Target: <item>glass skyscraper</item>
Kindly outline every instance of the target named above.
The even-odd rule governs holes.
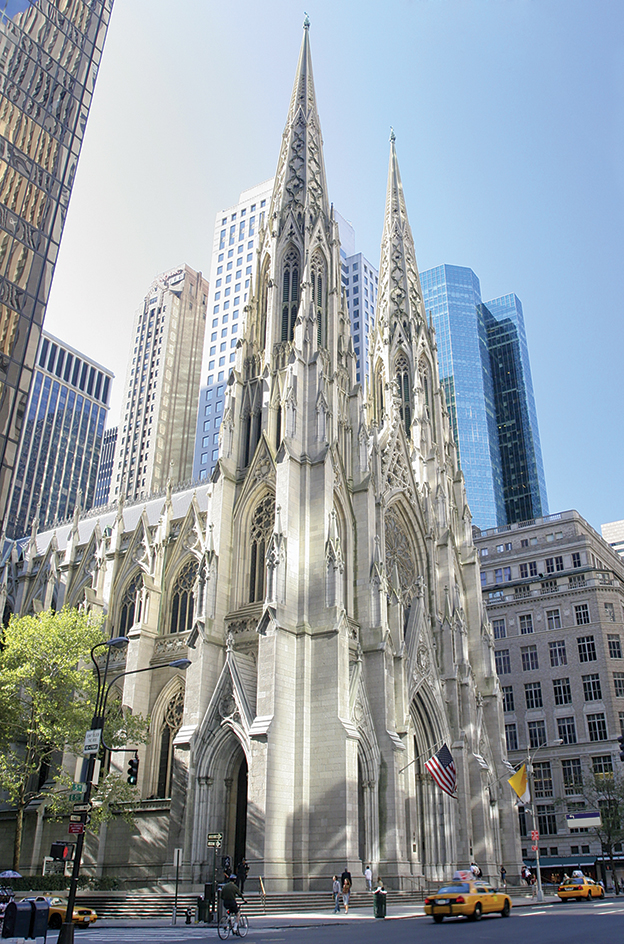
[[[545,482],[522,308],[516,295],[507,295],[483,304],[479,279],[469,267],[442,265],[420,273],[425,306],[436,330],[441,383],[444,388],[453,431],[474,523],[483,530],[548,514]]]
[[[545,479],[522,307],[520,300],[512,293],[485,303],[481,308],[486,328],[496,411],[506,523],[520,522],[548,514]]]
[[[18,538],[26,534],[36,515],[42,531],[72,514],[78,502],[84,511],[93,505],[102,438],[108,412],[112,372],[43,331],[34,375],[11,494],[6,529],[7,537]]]
[[[37,351],[54,269],[112,6],[113,0],[0,0],[0,515],[4,519]]]

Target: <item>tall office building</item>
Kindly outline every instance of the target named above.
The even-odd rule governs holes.
[[[112,6],[114,0],[0,0],[0,72],[3,78],[0,99],[0,253],[0,518],[4,519],[47,301]]]
[[[110,387],[114,374],[43,330],[19,449],[17,466],[13,481],[6,524],[7,537],[22,537],[36,517],[40,527],[47,528],[55,521],[67,518],[78,504],[85,510],[93,504],[103,433],[109,406]]]
[[[441,377],[474,523],[481,528],[495,527],[540,516],[548,512],[546,490],[522,307],[516,295],[508,295],[482,304],[479,279],[469,267],[442,265],[420,273],[424,302],[436,330]]]
[[[193,470],[194,435],[209,286],[201,273],[183,265],[155,278],[135,318],[133,356],[129,362],[126,379],[126,391],[118,433],[110,495],[112,500],[122,495],[131,500],[164,488],[168,480],[177,483],[190,480]]]
[[[601,524],[602,536],[621,557],[624,557],[624,520]]]
[[[505,516],[507,523],[525,521],[548,513],[546,487],[526,336],[521,302],[513,293],[487,302],[481,307],[487,333],[487,340],[497,422]]]
[[[346,294],[355,354],[357,361],[356,378],[366,390],[370,379],[369,346],[375,323],[375,311],[378,287],[378,269],[361,253],[355,252],[355,233],[352,225],[337,212],[334,213],[339,226],[341,250],[342,285]]]
[[[114,465],[114,461],[118,432],[118,427],[115,426],[104,431],[96,482],[95,493],[93,503],[93,507],[105,505],[109,502],[110,490]]]
[[[242,332],[245,306],[249,298],[255,252],[260,232],[264,226],[274,181],[270,179],[241,193],[237,204],[219,211],[216,216],[214,232],[207,321],[203,365],[206,382],[201,388],[198,405],[193,471],[193,479],[205,479],[209,477],[218,457],[219,431],[223,415],[225,382],[235,361],[235,349]]]

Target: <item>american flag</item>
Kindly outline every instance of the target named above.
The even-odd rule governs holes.
[[[452,756],[445,742],[442,747],[438,750],[430,760],[425,763],[425,767],[429,772],[437,784],[441,789],[452,797],[456,797],[456,767]]]

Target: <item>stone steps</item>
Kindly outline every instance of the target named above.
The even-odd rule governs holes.
[[[78,896],[77,905],[93,908],[101,919],[129,919],[134,918],[157,919],[171,916],[175,899],[173,894],[94,894],[85,893]],[[329,912],[333,910],[333,894],[329,892],[298,892],[267,895],[265,899],[258,893],[247,893],[245,911],[250,917],[291,913]],[[387,891],[387,905],[390,910],[393,903],[404,905],[421,905],[425,895],[420,891],[409,892]],[[350,909],[373,909],[373,895],[368,892],[351,892]],[[178,919],[189,909],[195,909],[197,905],[197,895],[179,894],[178,899]]]

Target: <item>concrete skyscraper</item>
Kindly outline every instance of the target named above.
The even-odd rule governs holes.
[[[134,325],[134,346],[126,375],[126,391],[119,425],[110,492],[110,499],[123,497],[133,499],[165,487],[170,478],[175,484],[192,478],[195,421],[199,388],[209,285],[199,273],[184,264],[156,278],[136,314]]]
[[[43,330],[20,443],[17,465],[13,480],[6,523],[7,537],[20,537],[26,534],[35,516],[39,527],[44,528],[71,515],[77,505],[86,510],[93,504],[102,441],[108,410],[113,373]]]
[[[0,168],[0,518],[4,519],[44,316],[104,41],[114,0],[1,0],[0,5],[0,73],[3,79],[0,100],[0,147],[3,153]]]
[[[540,516],[548,512],[546,490],[522,307],[516,295],[508,295],[483,304],[479,280],[469,267],[442,265],[421,273],[424,303],[435,327],[441,378],[474,523],[481,528],[495,527]]]
[[[218,459],[219,430],[223,415],[225,382],[235,361],[235,349],[242,332],[245,307],[249,297],[255,253],[260,232],[266,221],[267,205],[273,189],[273,178],[241,193],[238,203],[217,213],[214,230],[207,322],[203,363],[203,369],[206,382],[201,388],[198,405],[193,472],[193,479],[207,479]]]

